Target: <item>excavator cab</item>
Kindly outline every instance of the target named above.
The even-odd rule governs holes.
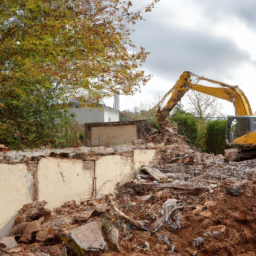
[[[227,148],[225,151],[225,159],[229,161],[240,161],[252,159],[256,159],[256,116],[228,116],[226,135],[227,143]]]
[[[227,123],[226,138],[228,141],[230,143],[243,136],[247,134],[256,130],[256,116],[228,116],[227,119],[228,117]]]

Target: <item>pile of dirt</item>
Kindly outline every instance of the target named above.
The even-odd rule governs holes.
[[[194,151],[186,143],[172,128],[167,128],[160,139],[151,132],[149,139],[159,144],[154,165],[148,166],[142,166],[141,170],[133,181],[117,188],[115,194],[99,199],[83,201],[79,203],[72,201],[67,202],[61,207],[51,211],[46,208],[46,202],[36,202],[24,205],[16,219],[10,236],[0,239],[0,256],[10,255],[17,256],[25,255],[29,256],[52,255],[62,256],[87,255],[129,255],[133,256],[148,255],[168,255],[195,256],[208,255],[255,256],[256,248],[256,161],[252,160],[236,163],[227,163],[221,155],[215,156]]]

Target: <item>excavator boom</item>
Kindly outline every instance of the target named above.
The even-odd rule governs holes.
[[[171,90],[167,92],[157,106],[157,111],[158,121],[160,125],[164,125],[165,120],[169,113],[181,99],[189,89],[193,90],[209,95],[232,102],[234,104],[236,111],[237,116],[251,116],[252,112],[250,104],[247,98],[242,90],[237,86],[233,86],[217,81],[200,76],[196,75],[188,71],[182,73],[179,79]],[[201,85],[200,86],[199,81],[206,81],[215,84],[219,85],[219,87],[213,87]],[[170,97],[166,105],[161,109],[161,106],[165,100],[169,95]],[[195,77],[197,81],[196,83],[192,83],[192,77]]]

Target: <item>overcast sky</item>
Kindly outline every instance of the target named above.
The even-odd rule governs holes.
[[[151,53],[144,65],[145,71],[153,76],[150,82],[145,86],[141,88],[141,92],[129,97],[121,96],[120,105],[120,110],[131,109],[143,102],[148,102],[153,100],[156,95],[162,95],[172,87],[183,71],[190,71],[196,74],[224,82],[233,85],[238,85],[246,94],[251,104],[253,111],[256,111],[256,80],[254,75],[256,74],[256,0],[216,0],[212,1],[200,0],[161,0],[153,11],[144,15],[146,21],[140,21],[134,26],[135,31],[131,38],[138,47],[143,46]],[[231,103],[226,103],[223,110],[224,114],[234,114],[234,110]],[[134,7],[139,8],[151,0],[134,0]]]

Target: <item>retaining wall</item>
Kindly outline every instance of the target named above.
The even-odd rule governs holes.
[[[100,197],[113,193],[117,184],[121,185],[132,180],[142,164],[148,164],[152,163],[155,156],[155,148],[150,148],[134,149],[133,147],[126,145],[113,148],[97,147],[99,148],[91,148],[81,147],[77,149],[70,148],[66,149],[27,151],[11,151],[0,154],[0,238],[9,235],[15,217],[22,206],[33,201],[44,200],[48,203],[47,207],[51,209],[61,206],[66,201],[73,200],[77,201]]]

